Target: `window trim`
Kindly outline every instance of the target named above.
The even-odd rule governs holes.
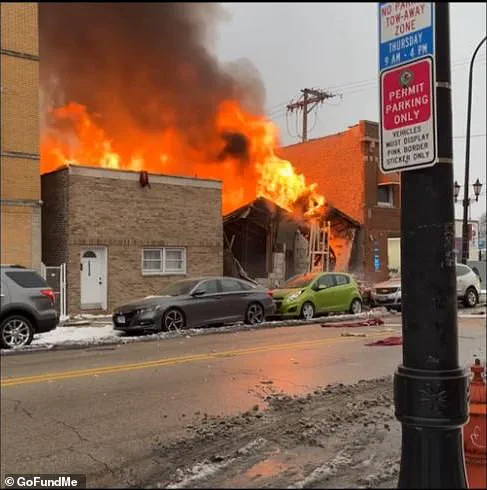
[[[187,252],[186,247],[169,246],[171,247],[141,247],[141,270],[143,276],[181,276],[187,274]],[[175,270],[167,269],[166,264],[166,250],[176,250],[182,252],[182,270]],[[144,269],[144,251],[156,251],[160,252],[161,262],[161,269],[157,270],[158,269],[149,270],[151,269]]]
[[[377,203],[376,205],[379,207],[383,207],[388,208],[395,207],[394,204],[394,195],[393,188],[391,184],[378,184],[377,187],[377,195],[376,199]],[[385,188],[388,192],[389,200],[387,201],[379,201],[379,195],[378,197],[379,191],[378,193],[379,188]]]

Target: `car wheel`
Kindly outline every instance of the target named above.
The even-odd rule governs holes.
[[[29,345],[32,341],[34,333],[34,329],[31,322],[25,317],[18,315],[14,315],[6,318],[2,323],[0,327],[0,339],[1,347],[7,349],[14,349]]]
[[[183,312],[176,308],[170,308],[164,315],[162,321],[163,326],[163,330],[168,331],[178,331],[185,328],[186,324],[185,318]]]
[[[349,312],[352,314],[360,314],[362,311],[362,303],[360,299],[356,298],[351,303]]]
[[[478,302],[478,295],[475,289],[471,287],[467,289],[464,300],[465,306],[471,308],[475,307]]]
[[[301,317],[306,320],[308,320],[312,319],[315,315],[315,310],[314,306],[311,302],[307,302],[303,304],[301,311]]]
[[[265,321],[265,317],[263,307],[258,303],[253,303],[248,306],[245,316],[245,323],[252,325],[259,324]]]

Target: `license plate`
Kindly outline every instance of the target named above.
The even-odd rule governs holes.
[[[126,322],[125,316],[121,315],[117,317],[117,322],[121,324],[127,323]]]

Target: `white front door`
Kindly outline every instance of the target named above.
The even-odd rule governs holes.
[[[81,309],[106,309],[106,248],[90,248],[81,250]]]

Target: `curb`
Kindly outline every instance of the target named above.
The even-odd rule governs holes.
[[[105,339],[98,339],[94,342],[78,343],[53,344],[45,346],[28,346],[22,349],[16,350],[1,349],[0,353],[0,357],[6,357],[18,355],[29,354],[51,351],[76,350],[101,348],[116,345],[123,345],[131,343],[161,341],[179,338],[189,338],[206,335],[223,334],[266,329],[335,323],[344,322],[344,327],[349,326],[351,321],[360,322],[368,320],[377,320],[382,318],[381,312],[368,312],[357,315],[341,315],[324,317],[321,321],[317,318],[310,320],[293,320],[265,322],[257,326],[249,326],[244,324],[240,324],[224,327],[184,330],[177,333],[170,333],[164,332],[138,337],[131,337],[121,336],[117,338],[110,337]]]

